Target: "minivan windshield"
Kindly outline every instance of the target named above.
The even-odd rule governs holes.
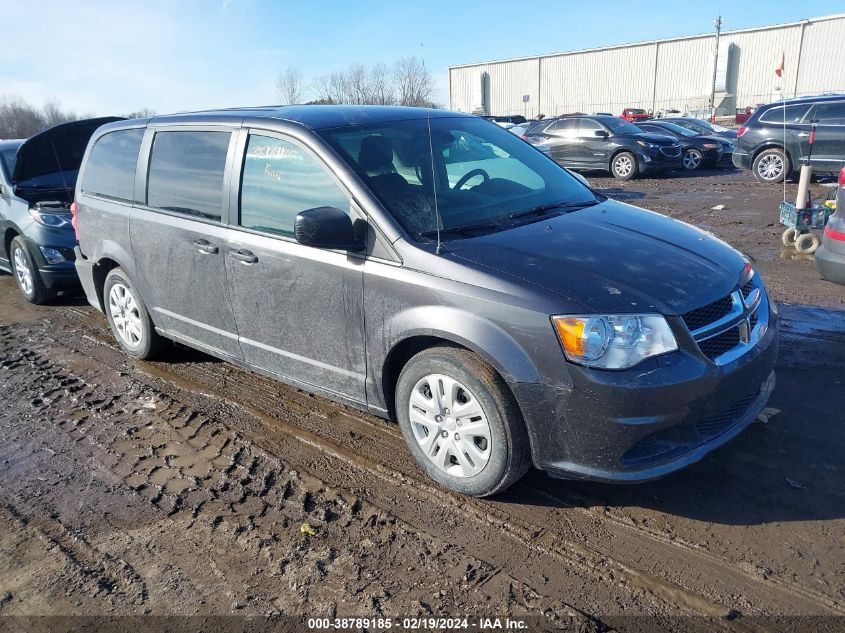
[[[326,129],[318,132],[343,158],[381,201],[390,214],[416,241],[434,241],[439,227],[444,241],[469,237],[485,232],[501,231],[554,214],[568,212],[596,204],[604,199],[523,140],[497,125],[476,117],[435,117]]]
[[[17,147],[8,148],[0,149],[0,162],[5,173],[7,179],[10,179],[14,171],[16,160]]]

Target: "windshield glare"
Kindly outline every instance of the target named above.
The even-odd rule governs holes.
[[[658,127],[666,129],[678,134],[688,137],[698,136],[700,133],[684,128],[679,125],[671,123],[661,123]]]
[[[321,130],[320,134],[336,150],[382,202],[391,215],[414,239],[430,241],[438,227],[435,203],[441,219],[440,230],[450,232],[443,240],[471,237],[473,233],[457,234],[458,230],[483,227],[487,231],[503,230],[542,216],[544,205],[573,206],[595,204],[599,199],[596,194],[543,154],[512,133],[483,119],[472,117],[436,117]],[[515,218],[510,216],[537,209],[537,213]]]
[[[608,117],[606,118],[600,119],[600,122],[610,128],[615,134],[624,134],[628,135],[633,134],[638,134],[642,133],[642,130],[629,122],[617,117]]]
[[[16,161],[17,148],[6,149],[0,150],[0,162],[8,180],[14,172]]]

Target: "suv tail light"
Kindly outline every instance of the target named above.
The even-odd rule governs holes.
[[[71,217],[71,225],[72,225],[77,243],[79,242],[78,231],[78,205],[75,201],[70,205]]]
[[[745,126],[740,126],[737,132],[737,138],[741,138],[747,131],[748,128]]]

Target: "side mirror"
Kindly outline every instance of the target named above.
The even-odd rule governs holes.
[[[594,132],[594,136],[603,138],[607,138],[609,137],[609,133],[605,130],[595,130]]]
[[[297,214],[294,223],[294,235],[297,242],[304,245],[319,248],[359,251],[363,249],[363,243],[355,239],[355,234],[352,220],[346,212],[334,207],[318,207],[303,211]]]

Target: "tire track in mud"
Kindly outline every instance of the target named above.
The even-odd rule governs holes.
[[[469,563],[465,554],[447,552],[454,545],[427,534],[409,531],[402,521],[353,494],[332,488],[305,473],[290,469],[291,464],[257,446],[249,437],[223,421],[225,415],[238,415],[238,408],[171,387],[167,391],[142,380],[131,389],[107,398],[98,397],[108,386],[107,366],[98,370],[91,369],[102,360],[72,344],[62,355],[52,346],[50,359],[41,354],[37,343],[14,358],[3,360],[2,369],[37,375],[38,386],[16,391],[34,410],[33,420],[45,420],[48,413],[58,414],[51,425],[62,430],[72,442],[89,444],[104,460],[104,466],[123,484],[186,530],[196,526],[212,535],[224,533],[231,543],[268,558],[268,565],[291,569],[295,586],[304,580],[295,576],[302,568],[292,556],[281,559],[272,553],[280,543],[277,530],[290,527],[304,511],[321,530],[339,525],[362,524],[371,532],[384,533],[395,539],[400,532],[412,551],[418,550],[442,566],[429,573],[434,584],[448,572],[441,564],[452,561],[457,575],[463,573],[467,593],[483,594],[487,586],[495,592],[505,590],[518,609],[541,612],[554,619],[577,619],[589,631],[601,625],[592,617],[562,600],[547,596],[481,558]],[[40,529],[61,545],[74,566],[91,576],[101,553],[90,548],[88,554],[59,540],[60,523],[53,521]],[[352,567],[346,575],[356,575],[349,553],[330,550],[313,562],[321,576],[329,573],[335,563]],[[51,407],[63,398],[86,409],[79,415],[63,416]],[[280,447],[303,454],[301,441],[282,437]],[[7,504],[5,509],[26,526],[31,520]],[[111,592],[117,580],[101,573],[97,578]],[[9,349],[11,333],[0,327],[0,341]],[[359,542],[362,549],[373,548],[375,541],[372,534]],[[92,350],[114,356],[119,351],[99,345]],[[326,453],[315,450],[310,460],[322,461]],[[113,374],[127,376],[125,369],[118,364]],[[419,602],[424,613],[432,613],[432,607]],[[440,591],[441,603],[450,599],[445,591]],[[436,608],[448,613],[448,602]]]
[[[190,392],[202,392],[235,403],[266,427],[247,430],[263,445],[278,436],[282,433],[345,462],[353,471],[361,468],[405,490],[412,489],[409,499],[435,507],[446,502],[450,510],[508,535],[510,539],[533,552],[532,559],[547,557],[606,583],[625,587],[625,591],[663,604],[670,610],[721,617],[736,609],[744,613],[777,613],[785,604],[802,612],[843,612],[841,605],[818,593],[773,578],[763,581],[714,556],[625,521],[607,510],[600,516],[562,496],[549,494],[533,480],[517,488],[517,498],[503,510],[501,502],[459,498],[432,485],[413,465],[396,426],[229,365],[202,360],[198,362],[162,363],[137,363],[139,371]],[[90,311],[71,309],[68,315],[74,321],[82,322],[91,333],[83,339],[112,351],[104,353],[95,349],[80,350],[119,370],[124,359],[109,357],[120,352],[91,318]],[[307,464],[323,478],[324,460],[312,456]],[[410,522],[430,532],[431,516],[419,516]],[[595,550],[591,542],[606,544],[625,543],[626,547],[609,547],[611,554]],[[545,496],[562,508],[538,507],[536,500]],[[381,501],[389,508],[394,501],[389,495]],[[691,565],[699,574],[693,579],[689,573]],[[572,509],[585,519],[573,520]],[[378,487],[368,487],[367,492],[371,497]],[[635,560],[630,559],[630,551],[638,554]],[[508,561],[519,569],[519,562]],[[354,480],[347,472],[343,477]],[[562,523],[566,529],[555,528]]]

